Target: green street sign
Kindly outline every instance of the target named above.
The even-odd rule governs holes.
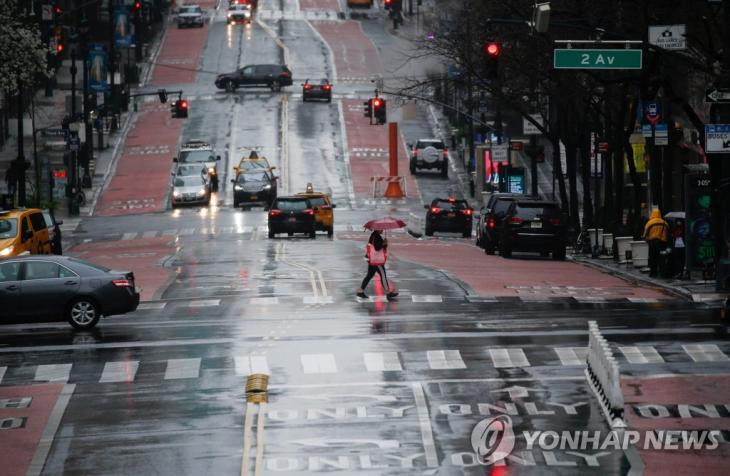
[[[642,69],[642,50],[638,49],[554,49],[554,69]]]

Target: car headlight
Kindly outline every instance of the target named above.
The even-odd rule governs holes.
[[[198,193],[199,196],[202,196],[206,194],[206,189],[202,188],[204,189],[201,189]]]
[[[173,191],[173,197],[178,198],[182,196],[182,193],[179,191]]]
[[[209,167],[208,170],[209,174],[214,175],[216,175],[216,169],[213,167]]]
[[[239,191],[243,190],[243,187],[239,185],[234,185],[234,189],[235,191]]]
[[[271,189],[271,185],[269,184],[265,185],[263,187],[264,190],[268,190]]]
[[[0,251],[0,256],[10,256],[14,249],[14,246],[12,245],[9,246],[1,250]]]
[[[229,18],[232,16],[232,12],[228,12],[227,15]]]

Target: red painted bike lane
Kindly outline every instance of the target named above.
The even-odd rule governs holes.
[[[730,395],[730,373],[716,375],[682,375],[645,378],[622,377],[621,383],[625,401],[625,413],[630,430],[650,431],[673,430],[723,430],[730,433],[729,399]],[[645,467],[644,476],[674,475],[691,475],[714,476],[727,475],[730,456],[730,444],[722,442],[717,448],[669,450],[645,449],[643,444],[638,444],[638,449]],[[683,443],[680,438],[679,444],[681,449]]]

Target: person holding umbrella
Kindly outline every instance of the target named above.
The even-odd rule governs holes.
[[[389,300],[394,298],[398,295],[388,282],[385,268],[385,264],[387,260],[387,239],[382,236],[382,231],[388,229],[400,228],[406,226],[402,221],[388,217],[384,219],[370,221],[364,225],[366,229],[373,230],[366,246],[366,258],[368,262],[368,270],[366,275],[357,291],[357,296],[361,298],[368,298],[364,291],[376,272],[379,276],[384,290],[387,290],[387,297]]]

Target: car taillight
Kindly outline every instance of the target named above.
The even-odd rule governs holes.
[[[303,89],[308,90],[312,89],[312,86],[308,84],[303,87],[305,88]]]
[[[465,209],[461,211],[463,212],[462,213],[468,216],[471,216],[473,212],[472,209]]]
[[[323,210],[331,210],[332,208],[333,207],[326,205],[320,206],[320,209]]]
[[[447,156],[448,155],[448,151],[449,150],[445,149],[442,151],[442,155],[444,156]]]
[[[327,84],[328,85],[324,85],[323,88],[324,90],[329,91],[331,88],[331,86]]]
[[[550,224],[553,225],[557,226],[561,224],[561,219],[559,218],[550,218],[549,221]]]
[[[285,71],[286,72],[282,72],[280,76],[283,77],[290,77],[291,75],[290,73]]]
[[[487,221],[487,227],[491,229],[494,229],[496,225],[496,221],[493,217],[489,217]]]
[[[133,282],[131,280],[125,279],[113,279],[112,282],[115,286],[120,287],[131,287],[133,286]]]
[[[518,217],[511,217],[508,221],[509,224],[514,224],[518,225],[523,223],[524,220],[522,218]]]
[[[306,214],[312,216],[315,214],[314,210],[310,209],[305,209],[304,212]]]
[[[278,216],[282,214],[281,210],[277,209],[273,209],[269,211],[269,216]]]
[[[436,207],[432,207],[430,210],[432,214],[436,214],[440,213],[441,209],[441,208]]]

